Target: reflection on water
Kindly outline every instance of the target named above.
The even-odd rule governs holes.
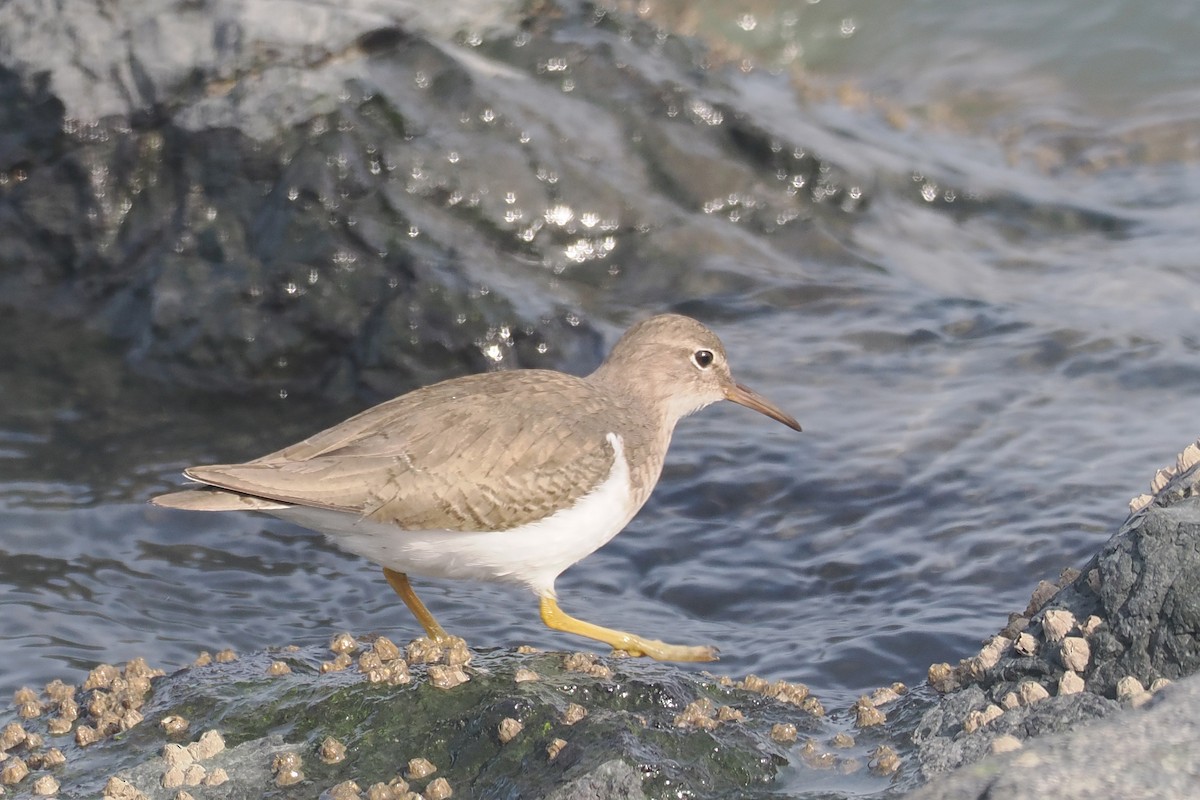
[[[1113,2],[1064,30],[1076,44],[1068,53],[1023,4],[965,10],[932,2],[896,9],[826,1],[790,10],[764,4],[735,26],[747,36],[781,25],[795,11],[793,63],[854,78],[911,109],[939,104],[949,74],[967,88],[991,84],[1007,52],[1001,102],[963,118],[969,125],[875,125],[868,109],[797,102],[786,81],[756,73],[726,78],[740,115],[813,145],[871,191],[864,207],[779,228],[710,208],[703,238],[673,237],[671,264],[624,273],[620,285],[579,279],[580,314],[611,335],[635,316],[672,307],[710,322],[727,344],[736,376],[799,417],[806,430],[799,436],[728,403],[681,422],[659,489],[627,531],[558,582],[563,608],[595,622],[681,642],[717,644],[723,653],[719,671],[806,682],[833,709],[881,683],[921,683],[929,662],[958,659],[1021,607],[1035,583],[1087,558],[1123,519],[1125,502],[1198,431],[1192,401],[1200,392],[1195,255],[1200,173],[1191,161],[1155,168],[1168,149],[1145,157],[1118,135],[1126,165],[1052,173],[1042,163],[996,158],[995,119],[1020,155],[1046,145],[1042,121],[1060,111],[1088,130],[1084,149],[1101,147],[1108,94],[1081,77],[1108,31],[1120,27],[1125,57],[1159,46],[1161,28],[1120,26],[1132,7]],[[13,311],[0,320],[0,635],[4,649],[0,693],[55,677],[78,679],[91,664],[143,655],[156,667],[180,667],[202,649],[324,642],[335,630],[380,631],[399,639],[419,632],[373,565],[338,551],[317,534],[257,515],[190,515],[149,508],[144,500],[177,484],[184,464],[245,459],[317,431],[363,405],[178,391],[132,372],[118,351],[92,339],[85,327]],[[586,643],[543,629],[532,598],[517,590],[429,581],[417,586],[442,624],[477,645],[578,648]],[[1126,129],[1154,122],[1152,110],[1195,89],[1167,70],[1154,82],[1139,73],[1113,88],[1113,97],[1140,95]],[[603,236],[569,245],[585,260],[607,261]],[[1075,20],[1080,4],[1062,0],[1053,13]],[[548,294],[570,279],[547,271]],[[1199,51],[1174,48],[1172,58],[1187,60]],[[923,72],[909,73],[918,46]],[[1056,105],[1068,88],[1078,104]],[[1061,162],[1067,138],[1052,143]],[[555,362],[580,372],[591,364]]]

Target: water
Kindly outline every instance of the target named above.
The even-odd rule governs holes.
[[[668,307],[700,316],[723,336],[738,378],[794,414],[806,428],[800,435],[738,407],[715,407],[681,423],[658,491],[624,534],[559,579],[563,609],[594,621],[686,644],[712,643],[723,650],[718,672],[807,682],[830,709],[895,679],[918,685],[929,663],[963,657],[1025,604],[1037,581],[1084,562],[1119,525],[1129,499],[1198,432],[1195,397],[1200,396],[1200,280],[1197,276],[1200,164],[1195,132],[1200,54],[1194,15],[1116,1],[1059,0],[1035,10],[1019,3],[869,4],[827,1],[755,5],[753,23],[718,4],[668,4],[651,9],[660,21],[715,39],[732,63],[755,62],[748,74],[730,67],[721,99],[769,132],[806,144],[867,193],[864,209],[759,231],[721,211],[710,214],[711,238],[729,250],[692,254],[682,239],[673,255],[697,265],[678,282],[626,263],[623,281],[574,284],[579,313],[614,339],[626,321]],[[325,642],[336,630],[415,636],[417,628],[374,567],[293,526],[254,515],[191,515],[152,509],[144,500],[175,485],[184,465],[258,456],[355,412],[362,402],[323,403],[271,395],[229,396],[171,388],[131,369],[118,344],[96,340],[87,326],[10,309],[0,326],[0,693],[57,677],[78,681],[92,664],[144,655],[155,667],[180,667],[201,650]],[[584,642],[543,629],[532,597],[506,588],[420,581],[417,588],[445,627],[478,645],[578,648]],[[544,275],[548,294],[572,279]]]

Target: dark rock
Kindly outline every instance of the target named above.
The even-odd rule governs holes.
[[[826,722],[791,704],[642,659],[601,659],[597,675],[572,670],[560,652],[523,655],[507,652],[477,653],[467,670],[471,680],[448,690],[436,688],[428,679],[429,665],[410,664],[412,682],[395,686],[369,682],[357,666],[321,674],[319,665],[330,653],[315,647],[296,651],[249,654],[231,662],[188,668],[154,681],[144,720],[123,733],[82,748],[66,745],[67,763],[57,771],[65,796],[96,797],[115,773],[155,800],[168,800],[176,791],[161,786],[166,764],[160,756],[168,740],[186,744],[210,729],[221,732],[227,747],[199,763],[208,772],[225,769],[229,781],[202,789],[204,797],[225,799],[273,796],[272,758],[287,751],[302,758],[304,780],[287,788],[288,798],[317,798],[334,785],[350,779],[362,787],[393,780],[411,758],[426,758],[438,769],[431,776],[409,780],[418,792],[433,778],[445,778],[458,795],[472,797],[638,798],[675,796],[680,792],[703,796],[776,797],[773,780],[799,745],[780,744],[769,737],[772,726],[783,721],[797,726],[803,738],[830,736]],[[318,757],[321,743],[330,736],[346,746],[346,759],[330,764]],[[190,720],[186,739],[171,738],[158,723],[173,714]],[[704,725],[680,725],[680,710],[697,703],[710,710]],[[525,727],[507,742],[494,735],[501,720],[518,719]],[[573,702],[589,709],[583,719],[564,720],[563,711]],[[291,672],[270,677],[267,665],[283,658]],[[515,682],[517,668],[534,669],[540,679]],[[25,728],[43,733],[44,720],[30,720]],[[803,761],[788,770],[804,775]],[[567,743],[550,752],[549,745],[559,739]]]
[[[1130,521],[1128,535],[1115,537],[1084,570],[1099,570],[1098,615],[1107,622],[1097,631],[1092,640],[1094,666],[1087,675],[1095,690],[1111,696],[1119,679],[1131,674],[1148,687],[1157,678],[1175,679],[1195,672],[1200,665],[1200,498],[1193,497],[1167,508],[1155,507]],[[1093,596],[1089,586],[1077,582],[1071,595],[1063,600],[1087,607]]]
[[[1094,615],[1101,623],[1087,638],[1091,657],[1083,676],[1089,692],[1115,699],[1117,681],[1130,675],[1147,687],[1160,678],[1177,679],[1200,669],[1200,497],[1179,497],[1171,505],[1154,504],[1130,518],[1090,562],[1033,617],[1028,630],[1040,640],[1037,653],[1032,656],[1009,655],[977,676],[973,681],[987,689],[993,702],[999,702],[1023,680],[1036,680],[1052,691],[1064,672],[1059,645],[1047,639],[1043,625],[1047,614],[1065,611],[1073,615],[1078,626]],[[1070,635],[1084,635],[1077,626]]]
[[[1200,699],[1200,678],[1193,676],[1160,691],[1148,705],[1140,709],[1123,709],[1104,720],[1030,741],[1021,750],[988,758],[939,778],[905,796],[907,800],[984,800],[988,798],[1028,799],[1053,797],[1068,800],[1090,798],[1121,798],[1125,800],[1189,800],[1196,797],[1200,783]]]
[[[652,49],[656,31],[636,19],[575,2],[438,8],[417,2],[340,4],[335,11],[299,2],[265,6],[248,0],[180,4],[171,0],[127,0],[75,8],[67,19],[49,0],[15,0],[0,9],[0,234],[6,243],[0,305],[42,308],[81,319],[124,344],[128,360],[145,374],[204,389],[386,397],[453,374],[514,366],[585,369],[599,363],[602,331],[578,311],[597,290],[610,290],[640,313],[691,295],[716,296],[754,281],[728,265],[770,257],[745,231],[809,219],[839,195],[839,171],[724,107],[719,75],[695,69],[698,47],[679,37]],[[715,229],[706,203],[729,202],[741,225]],[[790,193],[779,175],[812,175],[811,191]],[[778,270],[795,269],[790,256],[779,256]],[[806,253],[830,245],[816,234]]]
[[[1039,641],[1034,655],[1023,655],[1008,647],[993,665],[978,657],[965,659],[952,673],[960,689],[946,695],[923,715],[913,734],[921,774],[927,778],[977,761],[987,755],[995,738],[1006,734],[1027,741],[1120,711],[1121,706],[1115,701],[1117,682],[1131,676],[1146,688],[1158,681],[1192,675],[1200,668],[1200,499],[1194,491],[1200,479],[1200,465],[1191,465],[1165,484],[1149,504],[1131,516],[1082,570],[1066,570],[1057,584],[1040,583],[1030,607],[1038,609],[1023,628]],[[1023,702],[975,730],[967,730],[968,717],[992,704],[1003,706],[1021,693],[1022,684],[1032,681],[1054,695],[1064,674],[1060,636],[1084,637],[1090,650],[1082,692]],[[1093,628],[1086,622],[1093,617],[1100,622]],[[1018,632],[1011,621],[1006,635]],[[1030,748],[1041,753],[1041,740]]]
[[[571,781],[548,795],[547,800],[642,800],[646,797],[641,787],[641,776],[630,766],[623,761],[613,760],[602,764],[590,772]]]
[[[1008,735],[1023,740],[1071,729],[1080,723],[1106,716],[1121,709],[1118,703],[1087,692],[1078,694],[1047,698],[1034,704],[1011,709],[978,730],[968,733],[963,729],[963,722],[971,711],[980,711],[989,704],[986,694],[977,686],[971,686],[949,697],[925,715],[912,738],[919,747],[918,762],[922,774],[926,779],[978,761],[989,754],[993,742],[1001,736]]]

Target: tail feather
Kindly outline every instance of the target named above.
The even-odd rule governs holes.
[[[150,503],[161,507],[197,511],[269,511],[289,508],[290,504],[213,488],[184,490],[161,495],[151,498]]]

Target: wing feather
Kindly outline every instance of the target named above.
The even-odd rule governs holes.
[[[346,512],[409,529],[503,530],[540,519],[579,499],[610,474],[614,452],[605,437],[612,427],[610,404],[584,379],[556,372],[525,370],[465,377],[425,387],[365,411],[340,424],[276,452],[244,464],[193,467],[185,472],[191,478],[223,489],[272,501]]]

